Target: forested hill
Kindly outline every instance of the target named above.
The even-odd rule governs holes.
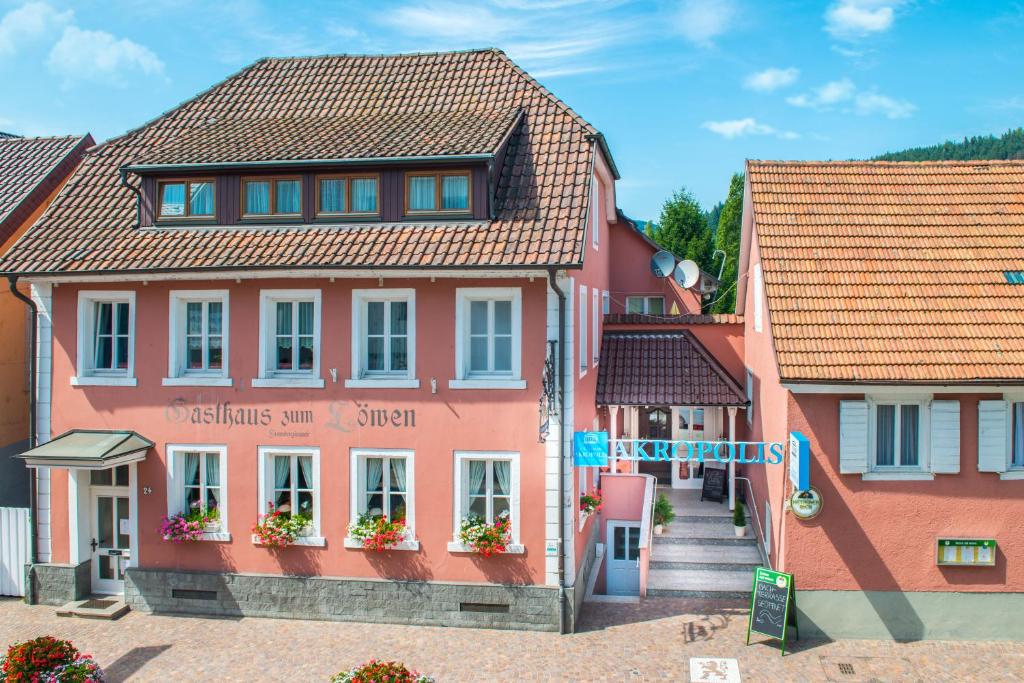
[[[1015,128],[998,137],[993,135],[965,138],[959,142],[950,141],[932,146],[912,148],[897,152],[891,152],[874,157],[874,160],[891,161],[977,160],[1008,159],[1024,159],[1024,128]]]

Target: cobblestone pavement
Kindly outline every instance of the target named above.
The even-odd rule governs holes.
[[[886,641],[796,642],[783,659],[776,643],[745,646],[746,613],[744,604],[660,599],[636,605],[587,604],[582,632],[572,635],[455,628],[397,626],[250,618],[239,619],[156,616],[132,612],[116,622],[56,617],[54,607],[29,607],[17,600],[0,599],[0,646],[45,634],[71,639],[81,650],[94,655],[113,681],[326,681],[331,674],[373,658],[398,659],[440,681],[689,681],[689,657],[737,657],[742,681],[844,681],[1019,681],[1024,679],[1024,642],[926,642],[898,644]]]

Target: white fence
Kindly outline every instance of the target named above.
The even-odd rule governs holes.
[[[24,579],[25,565],[29,562],[30,545],[29,508],[18,508],[0,507],[0,595],[23,596],[25,591]]]

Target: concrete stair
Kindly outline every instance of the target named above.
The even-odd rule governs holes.
[[[676,517],[663,534],[654,536],[648,573],[647,598],[684,597],[730,599],[749,598],[753,580],[753,569],[764,564],[754,530],[748,527],[747,536],[735,537],[731,515],[726,505],[699,501],[699,491],[659,489],[659,493],[665,493],[674,505]]]

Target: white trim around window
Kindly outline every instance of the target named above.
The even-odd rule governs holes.
[[[381,474],[381,494],[384,508],[383,512],[391,517],[394,513],[390,508],[389,496],[396,489],[389,463],[390,459],[403,459],[405,464],[405,480],[402,492],[406,499],[405,518],[408,540],[401,541],[391,549],[416,551],[420,549],[419,542],[415,537],[415,480],[414,451],[401,449],[350,449],[350,524],[356,523],[359,516],[367,508],[367,459],[384,459],[384,465]],[[352,549],[363,549],[362,543],[358,540],[346,537],[344,547]]]
[[[345,388],[419,388],[415,364],[416,342],[415,290],[411,288],[397,289],[355,289],[352,293],[351,377],[345,380]],[[372,336],[381,346],[382,362],[379,368],[370,368],[369,349]],[[403,303],[406,307],[405,330],[393,328],[392,308]],[[370,335],[370,304],[381,307],[383,317],[381,328]],[[392,365],[396,349],[392,346],[398,343],[405,343],[405,368],[394,369]]]
[[[134,373],[136,296],[134,291],[80,291],[78,295],[76,376],[71,376],[70,383],[74,386],[137,386],[137,380]],[[100,306],[110,306],[106,311],[109,316],[109,331],[101,320]],[[108,346],[109,356],[105,361],[100,358],[102,351],[100,345]],[[127,306],[126,320],[120,314],[121,306]],[[126,341],[123,347],[121,341]]]
[[[863,480],[933,480],[935,475],[930,471],[930,399],[919,397],[894,397],[874,398],[868,397],[868,471],[863,474]],[[886,427],[886,432],[891,432],[891,440],[884,454],[879,451],[881,441],[879,433],[880,406],[886,410],[886,420],[892,419],[891,428]],[[915,439],[917,463],[904,463],[904,440],[910,438]],[[904,428],[904,420],[916,409],[917,417],[916,434]],[[885,462],[880,463],[879,458],[884,455]]]
[[[579,377],[582,378],[587,374],[587,371],[590,366],[588,354],[588,334],[590,333],[587,323],[588,295],[588,288],[584,285],[579,285],[579,324],[578,328],[579,348]]]
[[[229,290],[216,290],[171,290],[169,297],[169,317],[168,376],[162,380],[163,386],[232,386],[229,368]],[[188,353],[190,337],[198,338],[201,346],[202,359],[200,368],[188,368]],[[188,306],[198,306],[200,311],[200,329],[190,333],[187,327],[189,323]],[[214,363],[211,357],[218,337],[220,345],[220,368],[210,368]],[[220,308],[220,329],[211,323],[216,317],[212,309],[218,303]]]
[[[522,298],[521,289],[517,287],[502,288],[456,288],[455,369],[455,378],[449,381],[449,389],[526,389],[527,383],[521,376],[522,336]],[[471,369],[471,349],[475,340],[476,344],[485,344],[486,369]],[[496,367],[498,345],[510,346],[510,362],[507,368]],[[474,303],[479,311],[486,311],[486,324],[474,331],[470,329]],[[506,330],[501,319],[506,305],[509,315],[509,325]]]
[[[601,318],[600,311],[599,290],[595,287],[592,291],[592,319],[591,323],[592,327],[592,366],[596,368],[599,364],[601,343]]]
[[[520,496],[520,454],[516,452],[494,452],[456,451],[454,455],[453,516],[453,540],[448,545],[448,551],[454,553],[473,552],[458,539],[462,519],[468,512],[468,493],[466,489],[465,472],[469,466],[469,461],[484,461],[488,463],[487,476],[487,496],[492,498],[493,490],[491,482],[493,478],[493,466],[489,464],[497,461],[508,462],[511,480],[509,498],[512,540],[505,553],[512,554],[521,554],[526,551],[520,540],[520,511],[521,507]]]
[[[592,244],[593,250],[599,250],[600,240],[600,195],[601,185],[595,173],[592,178],[592,187],[590,213],[590,217]]]
[[[253,388],[323,388],[325,384],[320,375],[321,353],[321,289],[279,289],[279,290],[260,290],[259,377],[252,380]],[[298,362],[298,350],[304,337],[312,336],[313,353],[312,368],[303,370],[284,370],[276,368],[275,353],[278,333],[276,307],[277,303],[293,303],[296,312],[298,304],[310,302],[313,306],[313,325],[311,334],[303,334],[299,327],[299,314],[295,313],[291,327],[292,343],[292,364]]]
[[[222,444],[215,445],[205,444],[168,444],[165,449],[167,462],[167,513],[168,517],[185,511],[186,501],[184,464],[185,454],[196,454],[200,455],[199,468],[199,487],[201,494],[201,499],[205,500],[211,484],[208,480],[207,458],[218,458],[218,479],[217,483],[219,506],[219,529],[215,532],[204,532],[201,541],[231,541],[228,522],[228,513],[227,446]]]
[[[302,456],[311,456],[311,476],[313,519],[313,531],[311,535],[297,537],[292,545],[324,547],[327,541],[321,534],[321,515],[322,501],[320,481],[320,449],[316,447],[294,446],[258,446],[258,515],[266,514],[268,504],[273,502],[274,488],[274,456],[286,456],[291,458],[289,474],[293,493],[292,500],[298,499],[298,487],[297,483],[298,467],[297,457]],[[253,535],[253,543],[257,545],[257,539]]]

